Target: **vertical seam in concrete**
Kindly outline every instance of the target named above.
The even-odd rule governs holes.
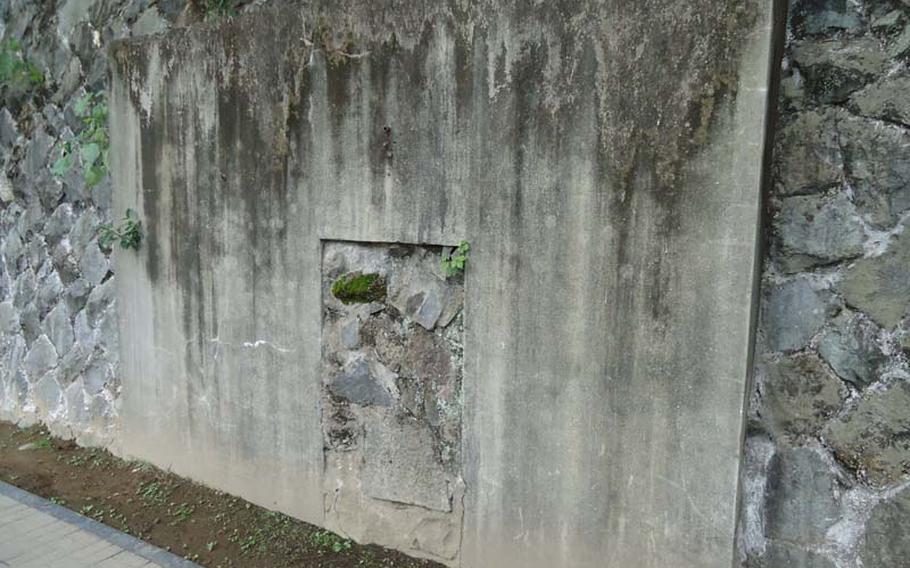
[[[740,429],[740,454],[737,469],[737,484],[735,510],[733,568],[737,563],[738,538],[741,520],[742,490],[742,477],[746,430],[748,420],[749,404],[753,388],[755,346],[761,300],[761,278],[766,249],[766,228],[769,222],[768,207],[773,180],[772,166],[774,141],[778,118],[778,101],[781,72],[781,64],[786,45],[786,29],[789,0],[773,0],[771,41],[769,54],[768,87],[766,102],[765,121],[759,199],[755,251],[753,266],[750,319],[748,327],[748,345],[746,361],[746,378]]]

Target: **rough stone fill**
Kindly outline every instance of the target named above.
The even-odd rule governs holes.
[[[322,347],[326,395],[324,418],[327,448],[348,451],[362,446],[366,449],[366,466],[379,475],[366,477],[379,486],[374,477],[395,476],[383,470],[383,464],[392,463],[406,475],[419,474],[421,469],[401,459],[370,459],[371,451],[377,456],[395,452],[396,433],[399,443],[408,439],[428,457],[439,479],[427,479],[428,484],[445,486],[445,472],[458,475],[461,440],[461,389],[463,352],[461,315],[464,298],[462,276],[447,278],[440,271],[441,247],[365,245],[329,242],[323,246],[323,268],[327,289],[323,294]],[[385,291],[373,301],[354,303],[339,298],[337,281],[350,282],[350,274],[360,274],[366,269],[378,271],[375,280],[388,281],[388,297]],[[442,494],[415,504],[433,501],[433,508],[451,511],[451,495]],[[400,484],[400,491],[422,492],[418,482]],[[360,415],[364,410],[372,408],[378,416]],[[380,494],[393,491],[391,482],[388,489],[378,489]],[[390,500],[407,503],[407,497]],[[343,414],[344,420],[332,419]]]
[[[353,518],[336,505],[355,499],[363,510],[382,514],[390,521],[406,526],[408,516],[432,514],[436,519],[421,531],[419,550],[449,559],[455,554],[452,544],[461,538],[461,511],[453,508],[461,486],[461,440],[463,359],[463,274],[446,278],[441,266],[443,247],[346,243],[325,241],[322,258],[323,296],[322,355],[323,379],[322,415],[327,463],[352,463],[340,478],[346,481],[327,491],[326,502],[334,503],[327,513],[343,528],[349,527]]]
[[[910,75],[907,56],[910,37],[910,3],[900,0],[796,0],[791,2],[788,41],[779,100],[780,122],[776,137],[761,311],[743,478],[744,493],[739,539],[743,567],[894,568],[907,565],[910,554],[908,492],[910,481],[910,375],[908,364],[910,334],[910,241],[906,232],[910,217]]]

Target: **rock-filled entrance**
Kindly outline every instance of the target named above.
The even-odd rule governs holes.
[[[349,474],[364,498],[450,514],[460,484],[464,315],[464,275],[446,276],[439,261],[447,252],[444,247],[400,244],[373,244],[330,241],[323,243],[322,270],[322,419],[327,463],[346,463]],[[349,489],[343,483],[330,491],[332,498]]]

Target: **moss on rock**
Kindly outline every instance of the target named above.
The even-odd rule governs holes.
[[[377,273],[363,274],[359,272],[352,272],[342,276],[335,281],[332,286],[332,294],[345,304],[379,302],[385,300],[387,292],[386,279]]]

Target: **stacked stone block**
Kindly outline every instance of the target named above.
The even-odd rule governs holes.
[[[743,566],[755,567],[845,568],[859,566],[886,568],[905,566],[910,554],[910,539],[906,535],[910,495],[910,249],[910,75],[910,1],[797,0],[791,3],[779,107],[780,115],[773,160],[773,177],[754,381],[746,446],[740,538]]]

